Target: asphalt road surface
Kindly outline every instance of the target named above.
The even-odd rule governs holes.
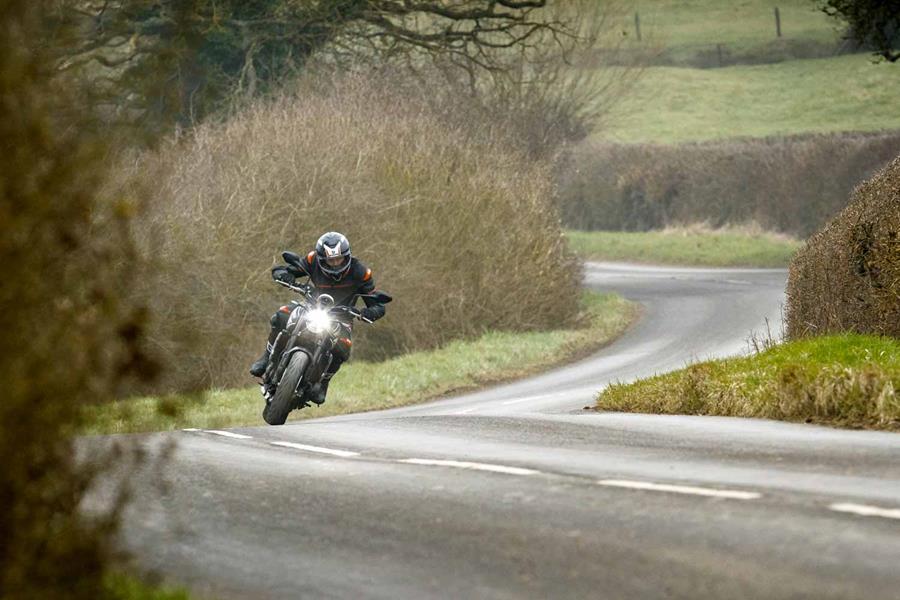
[[[541,376],[471,394],[401,409],[223,432],[191,431],[144,436],[151,449],[178,441],[167,470],[170,486],[162,493],[149,472],[137,474],[138,495],[126,517],[123,540],[142,566],[213,598],[900,598],[900,435],[745,419],[585,412],[604,385],[677,368],[691,360],[746,351],[751,331],[780,330],[785,271],[669,269],[591,263],[586,272],[587,286],[619,292],[645,305],[643,318],[624,337],[591,358]]]

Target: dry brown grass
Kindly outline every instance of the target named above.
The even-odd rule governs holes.
[[[788,336],[793,338],[847,331],[900,337],[900,157],[855,190],[850,204],[820,232],[813,236],[792,261],[787,290],[788,300],[786,314]]]
[[[900,153],[900,132],[879,134],[835,134],[668,145],[587,144],[579,148],[561,182],[561,211],[565,225],[573,229],[641,231],[704,221],[713,227],[756,223],[766,229],[804,237],[814,232],[846,205],[848,196],[855,185]]]
[[[450,126],[437,108],[385,85],[352,78],[309,89],[255,106],[223,124],[201,126],[189,139],[168,145],[133,162],[136,185],[152,185],[156,196],[139,239],[160,265],[158,277],[142,281],[138,293],[150,298],[156,315],[152,338],[171,369],[166,388],[182,388],[192,383],[225,387],[247,383],[246,365],[262,346],[270,314],[287,296],[272,285],[268,272],[282,248],[306,252],[321,232],[334,229],[347,233],[357,254],[373,268],[378,285],[395,296],[387,317],[373,328],[360,327],[356,353],[370,358],[430,347],[490,330],[533,330],[570,325],[577,312],[579,267],[564,245],[552,199],[550,164],[526,158],[503,132],[484,133],[487,124],[477,121]]]

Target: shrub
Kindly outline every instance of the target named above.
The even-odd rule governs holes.
[[[95,452],[96,463],[77,462],[74,441],[84,405],[110,400],[122,376],[135,371],[151,372],[139,348],[142,313],[126,301],[119,284],[134,265],[124,221],[130,207],[126,202],[111,206],[98,193],[104,176],[102,143],[83,123],[62,118],[66,107],[74,104],[70,85],[54,79],[49,54],[57,40],[47,31],[47,4],[13,0],[0,9],[0,231],[0,380],[3,384],[0,420],[0,592],[2,599],[102,599],[108,597],[102,585],[123,496],[115,493],[115,477],[107,488],[109,503],[86,516],[81,505],[102,467],[123,458],[102,450]]]
[[[846,205],[847,196],[856,184],[900,153],[900,131],[876,134],[851,133],[721,141],[675,145],[628,145],[601,143],[584,145],[575,152],[570,165],[560,179],[560,206],[564,225],[575,229],[641,231],[704,221],[712,227],[756,223],[768,229],[805,237],[812,233]]]
[[[842,331],[867,332],[900,337],[900,157],[854,191],[850,204],[821,231],[812,237],[791,263],[787,292],[788,300],[786,313],[787,333],[792,338]]]
[[[188,139],[139,158],[132,171],[155,187],[155,199],[147,225],[137,233],[159,264],[159,276],[141,282],[139,293],[151,299],[157,317],[151,335],[173,372],[165,388],[182,388],[200,373],[202,385],[225,386],[247,383],[246,366],[263,345],[271,312],[290,297],[272,284],[268,271],[284,248],[305,252],[322,232],[335,229],[348,234],[357,255],[373,268],[377,285],[395,295],[386,318],[374,327],[356,328],[363,341],[355,345],[357,355],[376,359],[406,350],[434,347],[455,338],[473,336],[487,330],[533,330],[567,325],[577,314],[579,266],[566,249],[551,196],[550,165],[523,157],[507,137],[480,135],[486,125],[476,120],[451,126],[427,103],[357,77],[256,105],[224,123],[203,125]]]

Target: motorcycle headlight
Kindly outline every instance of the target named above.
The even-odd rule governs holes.
[[[306,316],[307,326],[310,331],[314,333],[321,333],[328,330],[332,323],[332,319],[328,312],[320,309],[315,309],[308,312]]]

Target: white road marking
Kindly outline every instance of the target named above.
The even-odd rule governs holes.
[[[539,474],[539,471],[525,468],[507,466],[483,463],[447,460],[420,459],[415,458],[410,458],[397,461],[403,463],[430,466],[444,466],[465,469],[486,471],[516,475],[532,475]]]
[[[540,400],[550,398],[557,396],[557,394],[545,394],[543,395],[531,396],[502,402],[501,405],[511,405],[518,404],[524,402]]]
[[[182,429],[182,431],[187,432],[198,432],[202,430],[195,428],[184,428],[186,429]]]
[[[288,442],[283,442],[277,441],[275,442],[270,442],[271,445],[295,449],[324,454],[332,455],[345,458],[353,457],[359,455],[359,453],[350,451],[333,449]]]
[[[453,413],[451,414],[458,415],[468,414],[476,410],[481,407],[474,407],[466,409]]]
[[[725,490],[687,486],[655,483],[639,481],[609,479],[596,481],[599,485],[651,491],[656,491],[695,495],[746,500],[756,499],[762,496],[760,493],[734,490]]]
[[[252,436],[241,434],[236,433],[228,431],[216,430],[202,430],[203,432],[221,436],[236,439],[252,439]]]
[[[864,516],[874,516],[895,519],[900,519],[900,509],[889,509],[873,506],[850,503],[834,503],[829,506],[830,510],[841,512],[851,513]]]

